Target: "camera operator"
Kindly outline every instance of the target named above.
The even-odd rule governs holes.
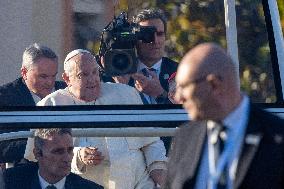
[[[154,41],[150,43],[144,43],[141,41],[139,41],[136,47],[138,56],[138,64],[137,73],[131,76],[135,80],[134,85],[138,91],[142,92],[150,104],[159,104],[170,103],[167,97],[168,89],[168,79],[170,75],[176,71],[177,67],[177,63],[165,57],[163,57],[164,53],[165,44],[166,36],[166,30],[167,26],[165,17],[161,10],[157,9],[144,9],[135,16],[133,21],[141,26],[154,26],[156,29]],[[149,73],[150,77],[146,77]]]
[[[165,16],[160,9],[143,9],[134,17],[133,21],[141,26],[154,26],[156,30],[153,42],[149,43],[144,43],[139,40],[136,46],[138,57],[138,62],[137,73],[130,75],[118,76],[112,78],[117,82],[127,84],[136,88],[141,93],[142,99],[145,98],[148,104],[172,104],[168,98],[169,86],[168,80],[171,75],[176,72],[178,64],[174,61],[166,57],[163,57],[165,45],[167,24]],[[170,147],[171,139],[170,137],[161,137],[162,141],[163,141],[167,151]],[[154,69],[156,71],[150,71]]]
[[[134,87],[139,91],[140,91],[147,101],[148,104],[169,104],[171,103],[168,98],[168,82],[169,76],[177,70],[177,63],[169,59],[170,58],[163,57],[164,53],[165,44],[166,36],[166,30],[167,26],[166,19],[163,13],[160,9],[144,9],[141,11],[134,17],[133,22],[142,26],[153,26],[156,28],[156,32],[154,34],[154,40],[149,43],[144,42],[140,39],[137,43],[136,46],[138,57],[138,62],[137,73],[129,75],[117,76],[113,77],[114,81],[118,83],[122,83],[127,84]]]

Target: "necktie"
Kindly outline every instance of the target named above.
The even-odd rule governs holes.
[[[45,188],[48,189],[58,189],[53,185],[49,185]]]
[[[213,148],[213,154],[212,156],[214,160],[214,167],[217,168],[217,164],[219,163],[220,157],[222,154],[224,149],[224,145],[226,138],[226,127],[223,127],[225,126],[219,124],[215,124],[214,127],[211,128],[209,132],[210,132],[209,139],[211,144]],[[227,171],[227,167],[226,165],[224,169],[222,172],[218,181],[218,183],[216,183],[215,188],[213,185],[213,188],[220,189],[225,189],[226,187]]]
[[[141,71],[143,75],[149,78],[151,78],[151,75],[148,73],[151,71],[155,73],[155,75],[157,70],[153,68],[143,68]],[[157,103],[154,97],[148,96],[149,98],[149,104],[157,104]]]
[[[227,127],[221,126],[220,132],[219,132],[218,136],[218,140],[217,144],[219,149],[218,152],[217,151],[219,158],[222,153],[223,153],[225,141],[226,134],[226,130],[224,129]],[[220,177],[217,187],[217,189],[225,189],[226,187],[227,171],[227,167],[226,165]]]
[[[157,70],[154,68],[150,68],[147,70],[154,72],[156,74],[157,74]]]

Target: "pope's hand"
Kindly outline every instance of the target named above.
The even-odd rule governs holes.
[[[97,149],[99,148],[91,147],[84,147],[80,149],[79,154],[81,160],[84,164],[89,165],[97,165],[101,163],[104,158],[105,157],[101,155],[103,154]]]

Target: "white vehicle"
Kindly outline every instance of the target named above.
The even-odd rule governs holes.
[[[12,127],[28,128],[49,127],[93,128],[98,128],[84,133],[77,132],[76,135],[81,136],[172,136],[176,127],[189,120],[187,114],[180,105],[156,105],[134,106],[123,105],[121,106],[92,106],[76,107],[72,106],[68,107],[0,107],[0,129]],[[284,117],[284,46],[283,35],[280,23],[279,13],[276,0],[268,0],[266,1],[261,1],[265,4],[260,3],[263,8],[263,21],[266,26],[268,39],[267,43],[268,55],[272,59],[267,61],[272,70],[274,80],[273,81],[275,87],[274,102],[268,103],[260,103],[270,111]],[[239,47],[244,44],[238,44],[238,37],[237,30],[241,32],[236,21],[240,15],[236,13],[235,5],[238,7],[242,1],[228,0],[224,0],[224,11],[225,17],[224,24],[226,36],[225,43],[229,52],[232,56],[238,67],[240,60]],[[0,134],[0,140],[5,140],[14,138],[18,138],[30,136],[30,132],[21,132],[17,133]],[[187,6],[189,1],[179,2],[180,7]],[[202,1],[199,6],[206,6],[210,1]],[[254,38],[246,42],[257,43]],[[133,127],[144,127],[138,130],[136,129],[130,129]],[[156,127],[152,129],[146,127]],[[239,75],[247,73],[244,72]]]

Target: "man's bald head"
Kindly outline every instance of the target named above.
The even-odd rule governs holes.
[[[184,106],[193,117],[193,119],[221,119],[240,101],[240,92],[238,82],[236,69],[230,57],[226,52],[226,51],[219,46],[213,43],[205,43],[197,46],[191,50],[185,55],[180,64],[177,73],[176,80],[180,89],[177,93],[177,100],[184,101]],[[216,114],[216,109],[220,112]]]
[[[189,67],[191,73],[195,76],[204,76],[210,74],[214,74],[219,76],[222,78],[233,80],[237,83],[237,74],[235,66],[232,60],[223,48],[222,48],[216,44],[212,43],[205,43],[197,46],[187,53],[184,57],[181,62],[181,66],[182,65],[180,69],[185,65]]]

